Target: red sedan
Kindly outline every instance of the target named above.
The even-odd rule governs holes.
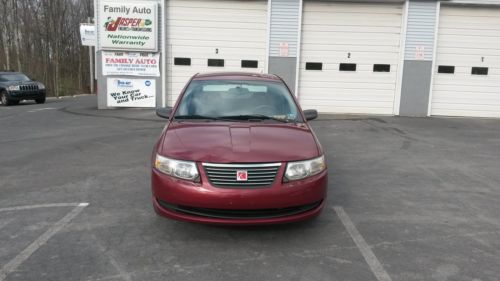
[[[246,73],[219,73],[195,75],[182,92],[174,108],[164,108],[156,110],[158,115],[169,120],[153,151],[152,164],[152,188],[154,208],[159,215],[179,220],[202,223],[243,225],[287,223],[313,218],[320,214],[326,200],[328,181],[326,161],[320,144],[307,121],[317,118],[317,112],[313,110],[301,111],[297,101],[284,82],[278,76]]]

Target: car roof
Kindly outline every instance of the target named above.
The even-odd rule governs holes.
[[[196,74],[193,78],[193,80],[236,80],[269,81],[281,82],[281,79],[276,75],[270,74],[266,74],[247,72],[214,72],[212,73],[208,73]]]

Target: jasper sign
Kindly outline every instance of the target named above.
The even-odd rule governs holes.
[[[115,1],[103,1],[100,2],[99,20],[100,24],[99,28],[100,48],[106,50],[135,50],[156,52],[158,49],[158,20],[157,3],[151,2],[123,4]]]

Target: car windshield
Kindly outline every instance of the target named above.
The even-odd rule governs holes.
[[[0,81],[5,81],[3,82],[12,81],[20,81],[25,82],[30,81],[30,78],[23,74],[0,74]]]
[[[223,81],[205,80],[196,80],[191,82],[184,95],[175,116],[176,119],[210,119],[214,120],[221,119],[248,120],[252,119],[265,120],[271,120],[287,122],[302,122],[301,118],[296,105],[291,95],[286,87],[281,83],[262,81],[241,81],[227,80]]]

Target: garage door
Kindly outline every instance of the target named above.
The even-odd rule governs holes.
[[[169,0],[166,6],[166,44],[167,62],[166,68],[167,74],[167,82],[168,105],[173,105],[177,99],[182,89],[191,76],[197,73],[221,71],[240,71],[263,72],[266,66],[267,40],[267,1],[242,1],[234,0],[230,1],[210,0]]]
[[[382,4],[340,3],[309,1],[305,1],[303,9],[303,19],[301,49],[299,90],[298,95],[303,108],[313,108],[326,113],[356,113],[393,114],[399,67],[403,9],[401,4]]]
[[[431,115],[462,116],[491,117],[500,117],[500,8],[483,8],[442,6],[438,34],[436,65],[431,105]]]

